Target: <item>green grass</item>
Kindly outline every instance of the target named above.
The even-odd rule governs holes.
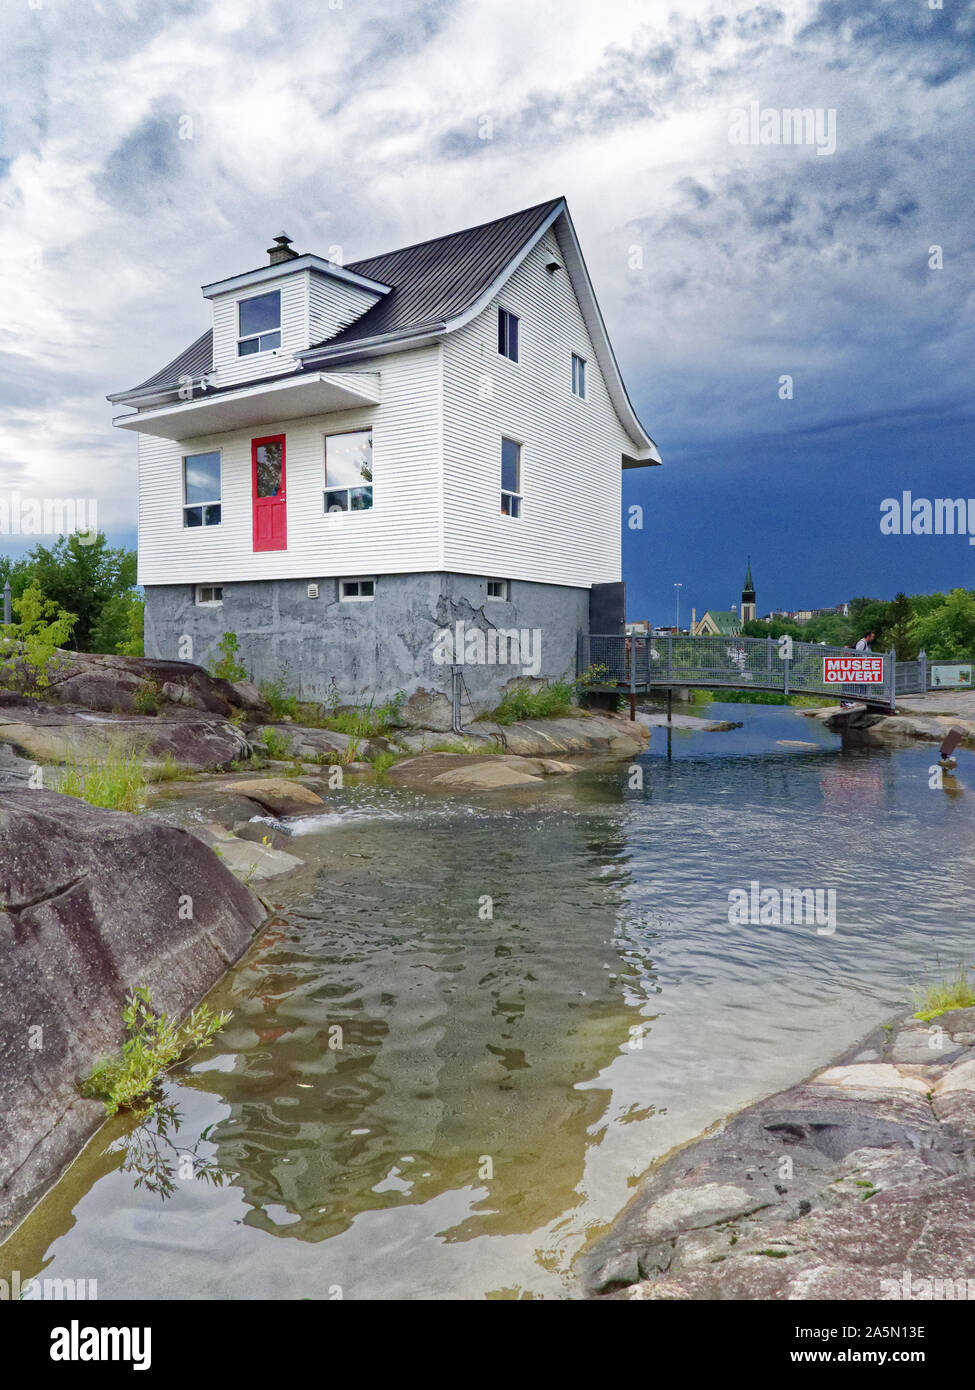
[[[209,1042],[231,1019],[230,1013],[215,1014],[204,1004],[194,1009],[186,1021],[179,1026],[165,1014],[154,1011],[150,990],[143,984],[132,992],[123,1011],[123,1018],[128,1036],[119,1055],[100,1060],[80,1086],[82,1095],[102,1100],[108,1114],[113,1115],[121,1109],[131,1109],[143,1113],[154,1110],[157,1099],[157,1087],[161,1076],[189,1054]]]
[[[284,690],[282,681],[263,683],[260,687],[260,692],[270,707],[275,719],[281,719],[285,717],[297,720],[299,709],[299,703],[296,697],[287,695]]]
[[[255,743],[255,747],[261,749],[270,760],[284,760],[289,757],[291,748],[291,738],[277,729],[267,727],[261,730],[260,738]]]
[[[381,752],[370,760],[371,764],[377,775],[381,777],[388,769],[403,759],[413,755],[390,750]]]
[[[836,704],[836,701],[825,696],[796,694],[788,696],[781,692],[756,690],[720,689],[703,689],[695,688],[690,691],[692,704],[706,704],[716,701],[724,703],[741,703],[776,706],[790,706],[798,708],[818,708]]]
[[[162,761],[145,770],[146,780],[155,783],[160,783],[181,780],[187,780],[193,777],[195,773],[179,764],[172,753],[167,753]]]
[[[324,713],[322,727],[360,739],[382,736],[402,724],[401,713],[405,698],[405,692],[398,692],[396,696],[377,706],[373,697],[367,704],[356,703],[343,708],[332,708]]]
[[[498,706],[490,713],[479,715],[478,719],[497,723],[503,726],[528,719],[555,718],[584,713],[577,706],[577,683],[564,678],[533,690],[527,683],[518,683],[507,692]]]
[[[945,977],[915,992],[915,1001],[919,1006],[913,1017],[923,1021],[928,1021],[950,1010],[975,1007],[975,990],[969,977],[967,966],[961,966],[953,977]]]
[[[142,755],[136,752],[110,748],[98,765],[65,768],[58,776],[54,790],[87,802],[97,807],[138,813],[144,809],[146,787],[148,780]]]

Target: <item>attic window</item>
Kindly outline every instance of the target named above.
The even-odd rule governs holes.
[[[271,292],[238,301],[238,356],[245,356],[281,347],[281,293],[279,289]]]
[[[516,363],[518,360],[519,318],[505,309],[498,308],[498,352]]]
[[[572,393],[578,397],[584,399],[586,394],[585,373],[586,363],[584,359],[573,352],[571,359],[572,375]]]

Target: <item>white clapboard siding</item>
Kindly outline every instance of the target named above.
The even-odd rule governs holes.
[[[619,580],[621,573],[621,457],[632,448],[608,395],[583,318],[565,268],[550,274],[544,266],[551,258],[566,266],[554,229],[548,232],[515,271],[492,306],[471,323],[444,340],[444,553],[446,570],[579,586]],[[501,440],[502,434],[522,442],[522,515],[518,519],[500,515]],[[497,351],[497,305],[510,310],[519,317],[519,362],[513,363]],[[571,352],[586,360],[586,399],[580,401],[571,392]]]
[[[296,364],[295,354],[308,347],[309,274],[306,270],[262,284],[254,285],[212,297],[214,367],[217,386],[224,386],[248,380],[256,380],[293,370]],[[273,289],[281,289],[281,348],[242,357],[237,356],[238,311],[237,306],[241,300],[268,292]]]
[[[366,575],[442,569],[439,480],[442,441],[440,347],[436,345],[381,357],[382,399],[378,405],[176,443],[140,435],[139,582],[143,584],[216,583],[262,579]],[[374,507],[367,512],[325,515],[323,500],[324,433],[369,427],[374,431]],[[287,474],[287,551],[253,553],[251,437],[285,433]],[[217,449],[222,455],[222,522],[218,527],[183,528],[182,454]]]
[[[309,341],[306,346],[316,345],[331,338],[358,319],[381,298],[377,293],[365,291],[357,287],[318,273],[311,273],[309,277]]]

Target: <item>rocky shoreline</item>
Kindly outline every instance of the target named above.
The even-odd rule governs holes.
[[[896,712],[890,715],[860,707],[803,710],[802,713],[840,734],[851,734],[865,742],[877,745],[902,745],[913,742],[941,743],[953,728],[962,732],[962,746],[975,748],[975,692],[960,690],[956,691],[934,691],[898,700]]]
[[[275,718],[255,688],[212,678],[191,664],[65,655],[56,681],[42,697],[0,690],[0,1000],[0,1242],[62,1173],[106,1118],[102,1103],[81,1098],[78,1084],[99,1058],[118,1050],[124,1040],[122,1013],[128,994],[138,984],[149,986],[155,1006],[178,1020],[196,1006],[253,941],[268,911],[250,885],[298,873],[305,862],[291,852],[281,819],[326,813],[336,786],[388,776],[389,784],[432,795],[479,795],[514,789],[540,789],[577,771],[587,758],[626,759],[642,753],[651,733],[620,715],[600,712],[500,726],[480,720],[461,736],[407,724],[390,737],[363,738]],[[144,814],[104,810],[55,790],[64,768],[96,768],[109,756],[132,758],[147,773]],[[421,699],[411,713],[421,718],[430,701]],[[393,756],[388,767],[369,760]]]
[[[664,1159],[646,1179],[637,1197],[580,1261],[580,1274],[587,1297],[644,1300],[761,1300],[971,1297],[975,1289],[975,1250],[970,1239],[975,1219],[975,1007],[949,1011],[928,1022],[904,1016],[880,1029],[845,1056],[801,1084],[744,1109],[714,1132]]]
[[[70,1163],[106,1118],[102,1103],[80,1097],[79,1082],[99,1059],[118,1050],[126,1037],[121,1014],[132,987],[148,985],[156,1007],[180,1019],[196,1005],[249,946],[268,913],[259,898],[193,836],[153,818],[97,809],[80,800],[40,789],[6,787],[0,800],[0,1237],[4,1238]]]

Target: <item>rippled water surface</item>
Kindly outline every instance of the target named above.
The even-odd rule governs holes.
[[[651,1161],[735,1109],[798,1079],[851,1044],[910,998],[911,987],[969,955],[975,895],[972,848],[974,759],[963,752],[956,786],[928,789],[932,748],[843,749],[838,738],[789,709],[714,705],[714,712],[746,725],[725,733],[688,733],[657,731],[638,769],[603,766],[535,793],[471,804],[371,788],[335,794],[326,816],[303,822],[293,847],[313,869],[213,999],[235,1010],[231,1026],[167,1086],[167,1107],[152,1126],[110,1123],[0,1254],[0,1268],[98,1280],[99,1297],[559,1297],[573,1294],[571,1262],[586,1240],[621,1209]],[[750,884],[836,890],[836,933],[826,936],[811,926],[729,926],[729,891]]]

